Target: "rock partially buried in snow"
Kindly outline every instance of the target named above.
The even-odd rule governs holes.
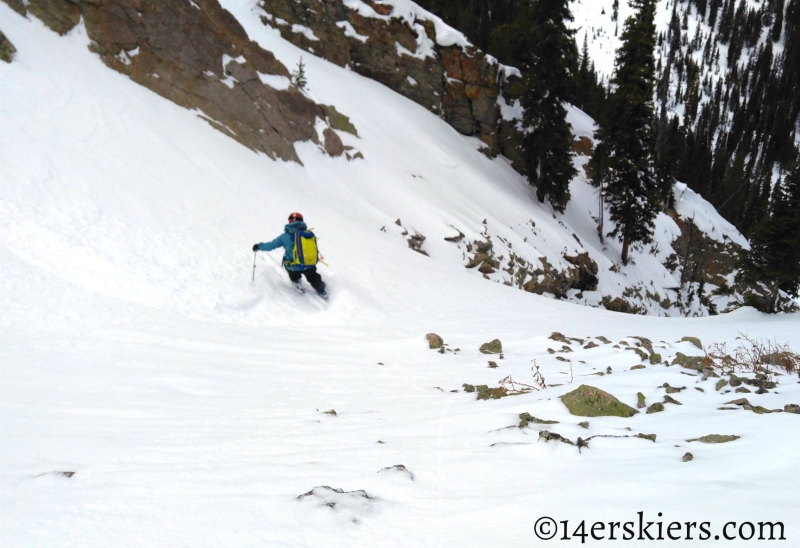
[[[575,443],[557,433],[545,430],[539,432],[539,440],[543,439],[547,442],[552,440],[556,441],[560,441],[569,445],[575,445]]]
[[[603,416],[609,416],[630,417],[639,412],[637,410],[620,401],[612,395],[600,389],[586,385],[582,385],[577,389],[560,397],[572,415],[590,417]]]
[[[407,477],[413,481],[415,480],[415,475],[402,464],[398,464],[390,467],[385,467],[378,471],[378,473],[386,473],[396,475],[402,475]]]
[[[364,490],[345,491],[340,488],[332,488],[324,485],[315,487],[309,491],[296,498],[302,503],[314,502],[316,506],[321,508],[326,507],[336,512],[344,512],[354,522],[358,522],[357,516],[370,511],[375,499],[367,494]]]
[[[477,394],[477,400],[499,399],[508,395],[508,393],[506,389],[502,387],[490,388],[486,385],[478,385],[474,387]]]
[[[656,402],[647,408],[646,414],[651,414],[655,413],[662,412],[665,410],[663,403],[659,402]]]
[[[733,435],[729,435],[709,434],[711,435],[701,436],[703,437],[686,440],[688,442],[693,442],[698,441],[704,443],[712,444],[725,443],[733,441],[740,439],[740,436]]]
[[[796,414],[800,414],[800,405],[794,404],[786,404],[784,408],[784,412]]]
[[[694,458],[692,454],[693,453],[687,452],[683,455],[682,460],[684,462],[688,462],[692,460]]]
[[[443,347],[443,341],[442,337],[434,333],[428,333],[426,336],[430,349],[437,349]]]
[[[519,428],[523,428],[527,427],[529,423],[542,424],[558,424],[560,421],[547,420],[539,419],[533,416],[526,412],[524,412],[518,415],[521,420],[519,424]]]
[[[678,342],[688,342],[694,345],[701,350],[703,350],[703,346],[701,341],[699,338],[695,337],[685,336]]]
[[[74,476],[76,472],[72,471],[56,471],[54,472],[49,472],[40,474],[36,477],[40,477],[48,475],[59,476],[70,478]]]
[[[695,370],[701,372],[703,371],[703,364],[704,356],[687,356],[680,352],[677,352],[676,356],[671,363],[671,365],[679,365],[684,368],[689,369]]]
[[[500,339],[495,339],[491,341],[483,344],[480,348],[480,352],[484,354],[498,354],[502,353],[502,345]]]

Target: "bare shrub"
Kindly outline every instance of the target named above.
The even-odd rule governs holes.
[[[500,388],[504,389],[508,394],[516,394],[528,392],[532,390],[539,390],[537,387],[527,384],[516,381],[509,375],[499,381]]]
[[[739,371],[771,375],[777,370],[782,370],[788,374],[797,373],[800,377],[800,355],[792,351],[788,344],[782,344],[773,340],[756,338],[741,333],[737,340],[743,341],[730,354],[727,349],[727,343],[723,342],[712,343],[707,350],[703,365],[720,369],[724,373],[735,372]]]
[[[533,359],[533,365],[530,367],[533,372],[533,377],[534,381],[539,388],[540,389],[546,389],[547,387],[545,379],[541,372],[537,362]]]

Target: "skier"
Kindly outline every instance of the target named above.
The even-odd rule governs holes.
[[[304,291],[301,284],[301,278],[304,277],[322,298],[327,298],[326,286],[316,268],[317,257],[316,252],[316,241],[314,237],[313,257],[306,261],[298,260],[295,251],[296,233],[308,230],[301,214],[294,212],[288,218],[289,223],[285,227],[285,232],[270,242],[254,244],[253,251],[270,251],[282,247],[285,251],[283,264],[292,282],[299,290]]]

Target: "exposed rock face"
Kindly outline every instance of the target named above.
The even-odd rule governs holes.
[[[599,282],[598,275],[598,266],[596,262],[590,258],[587,251],[576,256],[564,255],[564,259],[576,268],[570,269],[569,273],[571,280],[571,287],[579,290],[596,291]]]
[[[326,120],[326,109],[315,103],[289,82],[289,70],[270,53],[251,40],[236,19],[215,0],[197,0],[193,2],[144,2],[136,0],[30,0],[26,8],[56,32],[66,33],[83,18],[88,35],[92,41],[91,49],[99,55],[105,64],[160,95],[188,109],[198,109],[212,126],[252,149],[266,154],[270,157],[300,162],[293,145],[297,141],[314,141],[334,157],[345,151],[337,134],[328,128],[321,143],[315,127],[317,119]],[[261,81],[266,77],[277,83],[278,89]],[[17,0],[3,0],[18,9]]]
[[[734,270],[741,247],[732,242],[722,243],[713,240],[695,226],[692,221],[681,218],[674,210],[668,213],[681,230],[681,234],[673,243],[673,248],[677,251],[678,255],[675,260],[683,266],[682,282],[699,281],[716,285],[722,285],[726,283],[726,276]]]
[[[540,259],[541,266],[536,266],[513,253],[509,253],[509,257],[495,256],[491,239],[486,241],[475,240],[467,245],[467,251],[474,254],[467,258],[466,268],[477,268],[481,273],[488,274],[501,270],[511,276],[512,284],[525,291],[538,294],[549,293],[558,298],[564,298],[570,289],[593,291],[598,287],[598,264],[585,252],[574,256],[564,255],[564,259],[570,266],[562,270],[555,269],[544,257]]]
[[[620,297],[616,297],[612,299],[608,296],[604,296],[601,300],[601,304],[608,310],[630,314],[645,314],[646,312],[644,309],[636,305],[632,304]]]
[[[0,60],[9,63],[13,60],[13,55],[16,51],[16,49],[13,45],[0,30]]]
[[[35,16],[41,20],[50,28],[61,35],[65,34],[79,23],[81,15],[81,10],[75,3],[64,0],[29,0],[27,3],[27,9]]]
[[[676,252],[669,257],[665,266],[673,271],[681,266],[681,285],[697,282],[718,286],[717,293],[725,295],[739,295],[743,304],[753,306],[761,311],[769,309],[772,296],[768,287],[762,284],[750,283],[738,276],[732,285],[729,280],[737,271],[737,266],[743,250],[739,245],[727,239],[722,243],[711,238],[696,226],[691,219],[682,218],[673,210],[668,213],[680,228],[681,234],[672,244]],[[779,300],[776,307],[782,312],[795,312],[798,308],[793,299],[788,298]],[[738,301],[723,312],[729,311],[741,305]]]
[[[498,101],[504,77],[497,62],[472,46],[463,48],[457,45],[444,46],[438,43],[434,21],[424,19],[408,19],[406,14],[393,14],[393,6],[369,0],[359,8],[350,8],[341,0],[318,1],[314,0],[263,0],[258,4],[264,13],[262,21],[280,31],[282,37],[303,49],[379,82],[439,115],[460,133],[479,137],[487,146],[486,150],[489,155],[503,153],[519,168],[518,156],[521,136],[515,122],[504,122],[501,117]],[[504,98],[513,98],[521,92],[513,77],[508,79],[512,84],[505,87]]]

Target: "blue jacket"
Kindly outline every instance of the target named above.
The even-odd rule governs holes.
[[[278,248],[283,247],[285,251],[283,260],[284,266],[287,270],[298,271],[314,268],[314,266],[296,265],[288,265],[293,260],[294,240],[294,234],[299,231],[306,230],[308,225],[301,221],[295,221],[285,226],[285,232],[270,242],[262,243],[257,244],[260,251],[270,251]]]

